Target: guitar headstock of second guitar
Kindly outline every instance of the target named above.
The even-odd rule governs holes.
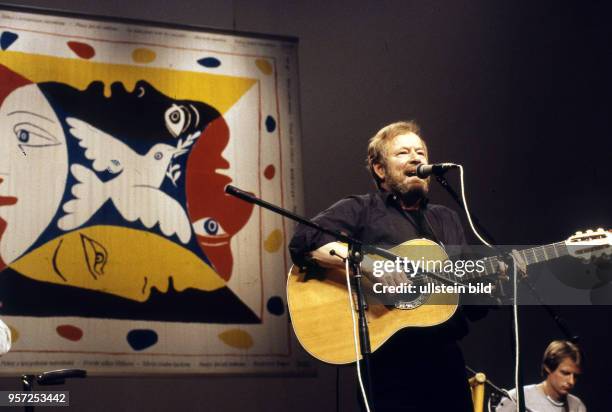
[[[578,231],[564,242],[568,249],[570,255],[574,257],[588,261],[601,258],[609,258],[612,254],[612,229],[605,230],[601,228],[594,231],[589,229],[585,232]]]

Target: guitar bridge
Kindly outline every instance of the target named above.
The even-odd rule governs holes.
[[[394,308],[402,310],[409,310],[414,309],[420,306],[427,301],[431,294],[429,293],[421,293],[416,297],[411,300],[407,300],[403,301],[401,300],[393,304]]]

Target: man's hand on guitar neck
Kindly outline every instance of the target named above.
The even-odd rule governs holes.
[[[526,263],[523,258],[517,250],[513,249],[511,253],[515,263],[517,266],[517,270],[519,274],[523,277],[527,277],[527,267]],[[499,277],[503,280],[509,280],[510,278],[508,273],[509,267],[503,260],[499,260]]]

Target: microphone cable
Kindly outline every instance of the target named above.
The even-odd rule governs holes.
[[[513,315],[514,333],[515,355],[515,386],[517,394],[516,395],[516,411],[520,412],[519,408],[520,402],[519,377],[519,361],[520,357],[519,340],[518,302],[517,266],[514,255],[511,255],[513,263],[513,272],[514,276],[513,281]],[[459,164],[458,165],[460,172],[461,194],[464,208],[471,230],[479,240],[489,248],[493,248],[478,232],[473,224],[465,194],[464,173],[463,165]]]
[[[463,204],[469,224],[472,231],[479,240],[484,244],[490,248],[494,247],[486,241],[478,232],[475,227],[472,221],[471,214],[469,210],[465,194],[464,173],[463,165],[459,164],[457,166],[459,167],[460,173],[461,192]]]

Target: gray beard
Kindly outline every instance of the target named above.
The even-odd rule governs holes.
[[[398,196],[401,200],[404,205],[412,205],[416,203],[427,195],[428,191],[427,186],[423,186],[419,185],[418,186],[410,185],[404,183],[398,180],[393,178],[387,184],[389,190]]]
[[[391,189],[401,200],[403,205],[408,206],[415,205],[418,201],[422,199],[426,196],[427,192],[423,187],[418,187],[414,188],[410,188],[409,190],[399,191],[401,190]]]

